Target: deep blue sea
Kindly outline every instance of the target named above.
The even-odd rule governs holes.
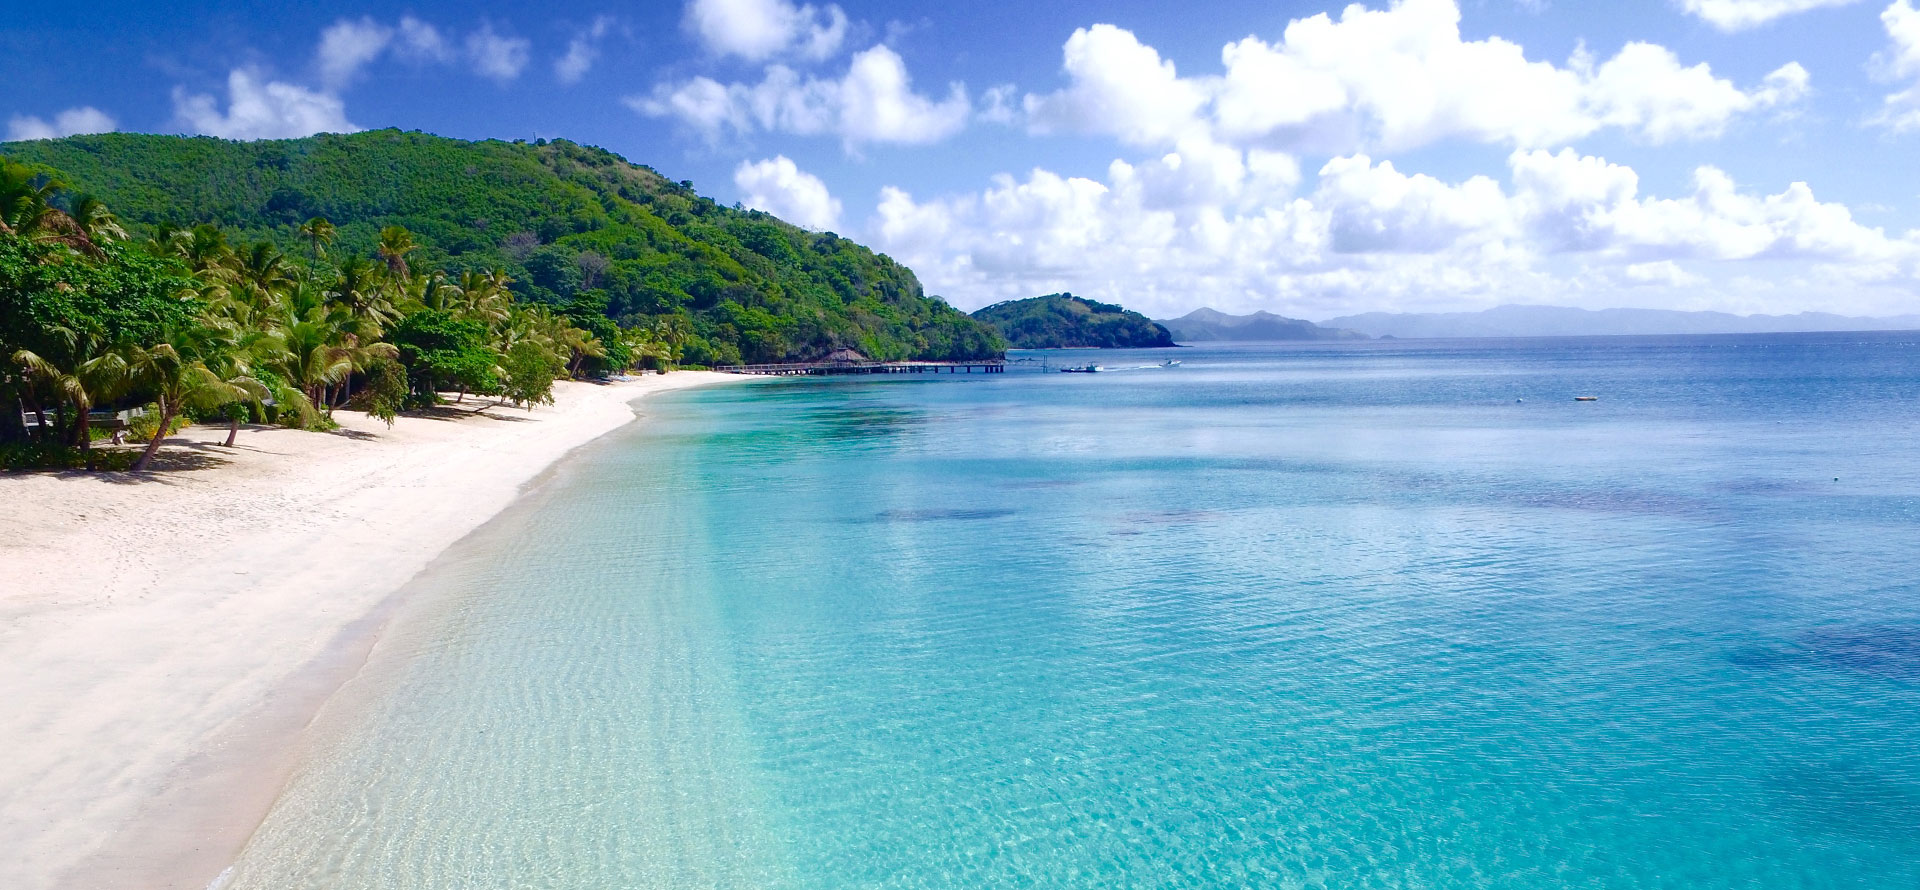
[[[1009,374],[791,380],[691,391],[641,403],[648,420],[586,447],[413,584],[414,607],[319,722],[325,731],[226,884],[247,890],[614,888],[1918,888],[1920,874],[1920,333],[1219,346],[1156,352],[1023,353]],[[1060,375],[1040,365],[1150,366],[1174,356],[1181,366]]]

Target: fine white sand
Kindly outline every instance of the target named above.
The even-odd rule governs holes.
[[[192,427],[168,443],[163,471],[151,475],[67,473],[0,476],[0,852],[0,887],[21,890],[206,887],[235,854],[278,793],[308,718],[363,658],[400,587],[447,547],[505,507],[525,484],[568,451],[634,419],[633,399],[654,392],[741,378],[703,372],[680,372],[607,385],[556,383],[556,405],[527,412],[501,406],[476,415],[474,400],[431,417],[401,418],[394,427],[344,411],[338,433],[243,428],[235,448],[221,448],[225,428]]]

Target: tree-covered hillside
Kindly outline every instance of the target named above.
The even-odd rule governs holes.
[[[1097,302],[1063,293],[995,304],[972,313],[975,319],[992,325],[1008,343],[1018,348],[1071,348],[1075,347],[1130,348],[1172,347],[1175,343],[1167,330],[1144,316],[1116,305]]]
[[[386,130],[279,141],[236,142],[207,138],[114,133],[0,145],[0,156],[55,170],[75,189],[102,199],[138,238],[170,226],[219,224],[236,244],[265,238],[289,252],[308,252],[301,225],[318,216],[338,226],[332,253],[373,256],[382,228],[402,225],[418,243],[417,262],[455,272],[505,270],[520,300],[558,305],[604,300],[606,315],[630,327],[682,323],[689,333],[681,353],[688,364],[714,364],[813,358],[846,346],[876,358],[981,358],[1004,348],[992,331],[923,291],[910,269],[834,234],[809,232],[759,212],[726,207],[606,151],[569,142],[468,142],[415,133]]]

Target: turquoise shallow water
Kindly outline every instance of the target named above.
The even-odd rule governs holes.
[[[1182,368],[1065,376],[1020,366],[1008,375],[784,382],[683,393],[646,403],[649,421],[587,447],[518,506],[457,547],[414,585],[428,608],[384,643],[373,670],[322,717],[328,731],[230,875],[229,888],[1554,888],[1920,887],[1920,333],[1232,347],[1181,350]],[[1166,353],[1107,354],[1108,367],[1153,363]]]

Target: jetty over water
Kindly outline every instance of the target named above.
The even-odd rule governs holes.
[[[938,361],[827,361],[804,363],[743,365],[716,367],[712,370],[724,373],[765,376],[814,376],[876,374],[973,373],[1005,373],[1006,361],[990,360],[950,362]]]

